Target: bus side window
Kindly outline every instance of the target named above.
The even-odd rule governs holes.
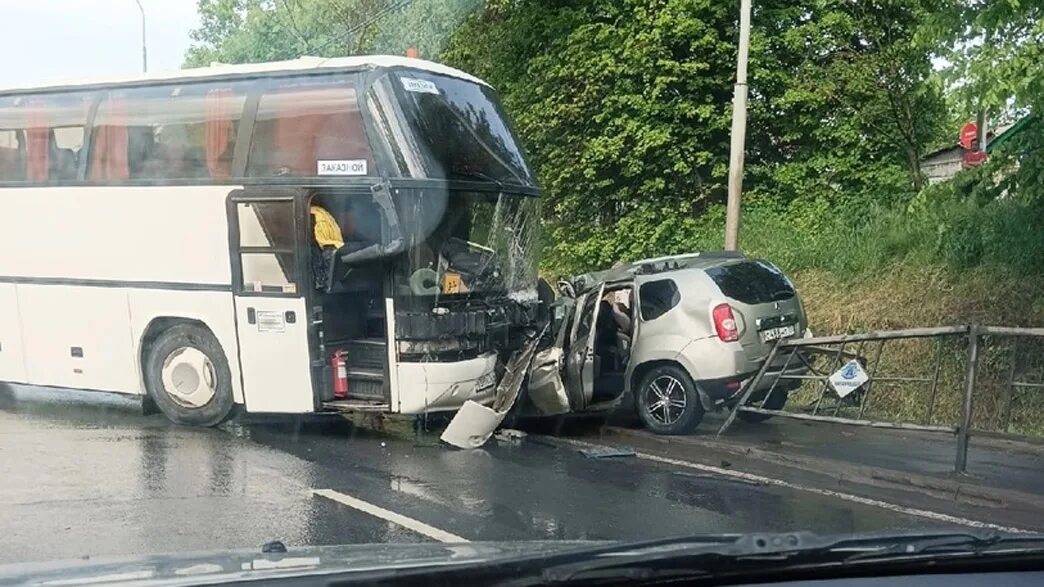
[[[97,181],[131,179],[187,179],[200,178],[227,179],[231,174],[232,155],[238,126],[245,101],[245,86],[227,83],[222,85],[200,83],[175,86],[161,86],[112,92],[100,105],[95,121],[95,138],[91,155],[90,178]]]
[[[357,100],[355,88],[343,78],[332,78],[338,83],[295,85],[295,80],[281,81],[279,86],[261,95],[249,153],[247,175],[257,177],[278,175],[311,176],[328,173],[335,175],[363,175],[374,174],[372,158]],[[319,171],[320,161],[331,162],[331,171]]]
[[[238,285],[239,291],[256,292],[296,292],[295,227],[292,202],[286,201],[237,203],[237,224],[239,236],[241,280]]]
[[[75,180],[77,176],[79,153],[83,146],[84,127],[91,95],[77,92],[68,94],[35,95],[22,98],[0,99],[0,180],[45,183]]]
[[[12,129],[0,129],[0,181],[25,181],[24,143],[21,131]]]
[[[51,129],[51,138],[53,157],[50,163],[50,174],[53,180],[77,180],[79,155],[82,150],[84,135],[84,129],[82,125],[75,127],[60,127]]]

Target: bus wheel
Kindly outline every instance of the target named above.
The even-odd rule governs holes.
[[[215,337],[203,327],[191,324],[178,324],[162,332],[149,347],[143,368],[147,392],[162,412],[172,421],[178,424],[201,426],[214,426],[226,420],[232,414],[233,402],[230,370],[224,353]]]

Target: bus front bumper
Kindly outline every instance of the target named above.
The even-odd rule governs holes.
[[[491,352],[469,360],[450,362],[398,363],[397,369],[399,412],[405,414],[417,414],[429,412],[458,410],[468,399],[483,404],[491,404],[495,391],[497,354]]]

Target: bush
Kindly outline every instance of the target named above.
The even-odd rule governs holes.
[[[752,198],[744,205],[740,242],[745,253],[770,259],[787,271],[824,270],[847,280],[899,266],[944,267],[958,272],[981,266],[1038,280],[1044,275],[1044,204],[1034,199],[1020,198],[1018,193],[999,195],[978,187],[966,177],[960,177],[954,184],[928,188],[911,201],[890,206],[850,203],[838,206],[821,199],[797,199],[782,205],[771,199]],[[545,261],[548,270],[562,274],[607,267],[615,261],[722,248],[725,207],[717,205],[708,208],[698,217],[690,217],[681,209],[643,207],[624,216],[612,227],[592,227],[579,239],[575,228],[550,224],[550,244]],[[568,233],[571,238],[555,238]]]

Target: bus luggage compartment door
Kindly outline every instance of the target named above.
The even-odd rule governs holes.
[[[307,305],[301,292],[302,262],[298,234],[301,228],[295,208],[299,205],[291,194],[269,194],[247,197],[240,192],[231,196],[229,204],[231,226],[235,228],[231,240],[234,296],[240,360],[245,403],[248,412],[306,413],[314,411],[315,404],[310,367]]]

